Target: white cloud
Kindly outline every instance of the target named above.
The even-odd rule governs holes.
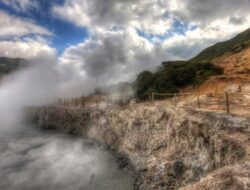
[[[68,48],[65,52],[60,58],[61,63],[66,64],[70,64],[74,66],[79,72],[84,77],[88,80],[95,81],[96,84],[108,84],[115,83],[120,81],[129,80],[133,79],[134,76],[143,69],[152,69],[156,64],[154,63],[159,63],[163,61],[167,58],[165,54],[151,43],[144,38],[139,36],[135,29],[131,28],[118,32],[112,32],[102,33],[102,35],[98,36],[98,40],[94,39],[90,39],[85,42],[72,47]]]
[[[4,11],[0,11],[0,56],[14,57],[18,57],[28,59],[37,57],[42,56],[46,56],[51,57],[55,56],[56,52],[54,48],[50,47],[49,42],[45,39],[53,35],[50,31],[45,28],[38,25],[30,19],[25,19],[21,17],[14,16]]]
[[[2,11],[0,11],[0,29],[1,27],[0,33],[0,37],[17,36],[22,36],[31,34],[40,35],[44,35],[49,36],[53,34],[45,28],[40,26],[39,26],[31,20],[29,19],[25,19],[11,15],[6,12]]]
[[[124,31],[128,28],[132,28],[141,31],[145,34],[151,34],[152,38],[151,41],[156,41],[158,45],[162,45],[161,49],[171,56],[167,59],[183,58],[191,58],[203,48],[213,43],[227,39],[249,27],[249,9],[250,7],[249,0],[241,0],[237,1],[229,0],[211,0],[207,1],[199,0],[171,0],[167,1],[159,0],[130,0],[126,1],[120,0],[105,0],[101,1],[95,0],[91,1],[83,0],[67,0],[63,5],[57,5],[53,7],[53,13],[60,18],[76,24],[78,26],[87,28],[95,39],[115,28]],[[187,25],[186,33],[182,34],[177,34],[178,30],[176,24],[176,19]],[[158,38],[157,36],[166,33],[167,31],[174,34],[164,38]],[[198,26],[194,31],[190,26]],[[181,48],[181,44],[188,45]],[[185,48],[192,47],[191,51]]]
[[[172,20],[165,15],[165,7],[161,4],[166,4],[158,0],[149,0],[139,1],[129,0],[125,1],[121,0],[102,0],[104,1],[94,0],[90,1],[84,0],[67,0],[63,6],[54,6],[53,11],[55,15],[61,18],[74,23],[79,26],[88,27],[92,31],[97,28],[104,28],[109,29],[115,26],[123,27],[132,26],[141,30],[145,31],[149,33],[154,33],[161,34],[170,28]]]
[[[190,22],[197,22],[201,24],[201,25],[205,25],[218,19],[223,19],[228,18],[232,16],[245,16],[249,15],[250,4],[250,0],[236,0],[238,1],[232,0],[186,0],[170,0],[172,7],[171,12],[177,16],[181,18]]]
[[[31,59],[39,57],[43,57],[47,56],[50,57],[54,57],[56,53],[55,49],[54,49],[48,45],[45,41],[39,41],[41,40],[26,38],[28,39],[18,39],[9,41],[7,40],[0,41],[0,57],[2,56],[14,58],[18,57],[21,58],[27,59]]]
[[[188,23],[195,23],[200,26],[204,26],[218,19],[227,19],[233,17],[244,17],[249,15],[250,1],[248,0],[241,0],[237,1],[233,0],[171,0],[167,1],[161,0],[101,0],[103,1],[95,0],[90,1],[86,0],[66,0],[64,5],[57,5],[53,7],[53,13],[57,16],[73,23],[79,26],[86,27],[93,31],[93,29],[102,27],[107,29],[115,26],[128,27],[132,27],[154,34],[161,34],[170,29],[173,23],[173,18],[178,18]]]
[[[0,1],[6,5],[11,7],[19,11],[26,11],[31,8],[38,8],[39,6],[37,1],[35,0],[0,0]]]

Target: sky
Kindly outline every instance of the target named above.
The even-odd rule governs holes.
[[[250,27],[250,0],[144,0],[0,0],[0,56],[17,57],[39,60],[43,59],[50,60],[56,60],[57,64],[63,67],[72,68],[73,72],[64,72],[65,76],[73,73],[76,78],[101,85],[131,80],[142,70],[152,70],[164,61],[189,59],[206,47],[218,42],[226,40]]]

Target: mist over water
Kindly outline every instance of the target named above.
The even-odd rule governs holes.
[[[82,96],[83,93],[88,94],[96,87],[94,82],[90,85],[90,81],[88,78],[86,81],[77,74],[75,68],[69,65],[63,65],[59,64],[55,58],[50,58],[40,57],[29,61],[27,67],[7,75],[0,79],[0,134],[2,133],[11,132],[19,129],[20,127],[19,123],[21,122],[22,118],[22,110],[24,106],[37,106],[46,104],[53,103],[56,98],[73,98]]]
[[[81,96],[83,92],[87,95],[98,84],[91,83],[92,79],[79,77],[74,69],[67,65],[58,65],[56,61],[52,59],[44,59],[40,59],[32,60],[30,65],[26,68],[15,72],[6,76],[1,80],[0,87],[0,190],[99,190],[133,190],[133,181],[132,177],[128,171],[119,169],[119,165],[114,157],[107,151],[94,143],[84,139],[62,135],[43,132],[20,124],[22,123],[23,108],[27,106],[38,106],[52,103],[55,98],[62,97],[76,97]]]
[[[111,154],[101,147],[94,143],[85,139],[72,137],[64,135],[44,132],[28,128],[23,132],[13,133],[4,137],[0,137],[0,189],[11,190],[58,190],[124,190],[133,190],[133,179],[129,172],[124,169],[120,169],[116,160]]]

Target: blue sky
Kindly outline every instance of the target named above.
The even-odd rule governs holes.
[[[46,28],[53,33],[53,36],[48,38],[52,46],[57,49],[58,54],[60,55],[65,49],[66,48],[72,45],[77,44],[83,41],[89,37],[89,35],[85,27],[78,27],[78,26],[72,23],[65,21],[54,16],[53,15],[51,11],[52,6],[57,5],[62,5],[64,1],[65,0],[52,0],[54,1],[48,0],[40,0],[39,3],[39,9],[33,8],[24,11],[20,10],[18,10],[10,6],[6,5],[2,2],[0,0],[0,9],[3,10],[7,11],[9,14],[24,18],[32,19],[35,23]]]

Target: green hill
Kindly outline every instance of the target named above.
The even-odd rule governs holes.
[[[208,61],[210,62],[219,57],[225,54],[229,54],[241,51],[243,49],[250,47],[250,28],[245,31],[239,34],[235,37],[232,39],[224,42],[218,43],[212,46],[207,48],[200,53],[195,57],[190,60],[191,61],[197,62],[204,61]]]

